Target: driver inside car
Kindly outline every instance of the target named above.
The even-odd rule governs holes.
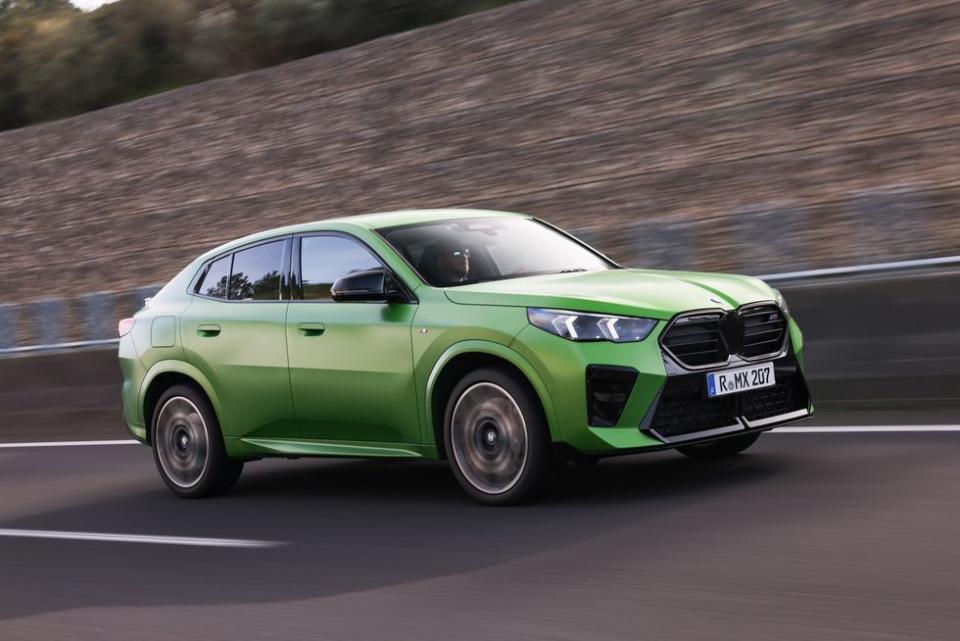
[[[470,277],[470,249],[454,243],[442,242],[428,248],[420,265],[421,270],[434,276],[439,280],[447,284],[453,284],[467,282]]]

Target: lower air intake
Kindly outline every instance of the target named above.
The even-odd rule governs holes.
[[[618,422],[638,376],[637,370],[627,367],[605,366],[590,365],[587,369],[587,396],[589,415],[589,422],[590,426],[605,427],[614,426]]]
[[[659,397],[649,428],[661,437],[669,439],[684,435],[737,425],[740,417],[750,421],[757,421],[809,408],[810,395],[804,378],[793,356],[789,355],[774,361],[776,384],[772,387],[711,398],[707,396],[706,373],[692,373],[668,377]]]

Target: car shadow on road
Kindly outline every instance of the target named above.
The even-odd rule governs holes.
[[[103,500],[3,523],[1,527],[253,539],[285,542],[281,547],[262,549],[205,548],[115,543],[6,539],[0,555],[3,578],[0,588],[0,620],[69,609],[106,606],[142,606],[282,602],[337,595],[472,571],[583,542],[640,522],[654,527],[664,513],[690,508],[788,472],[796,460],[771,454],[749,455],[712,463],[693,463],[671,452],[602,462],[596,467],[564,471],[551,493],[538,503],[511,508],[486,508],[466,499],[444,463],[392,461],[317,461],[273,462],[250,465],[233,494],[213,499],[186,501],[171,496],[155,478],[122,488]]]

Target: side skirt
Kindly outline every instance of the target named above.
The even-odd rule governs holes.
[[[417,444],[397,443],[385,443],[365,441],[328,441],[308,439],[268,438],[228,438],[226,445],[229,455],[235,457],[329,457],[386,458],[436,459],[437,455],[434,447]]]

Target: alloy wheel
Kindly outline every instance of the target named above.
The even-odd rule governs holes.
[[[479,382],[466,389],[459,398],[453,410],[451,420],[451,444],[456,463],[466,480],[479,491],[489,494],[499,494],[509,491],[518,481],[523,473],[527,461],[528,447],[527,427],[518,404],[504,388],[489,382]]]
[[[206,426],[200,411],[193,402],[183,396],[175,396],[166,401],[158,414],[155,441],[159,460],[164,472],[171,482],[181,488],[189,488],[195,485],[201,480],[209,462],[209,441]]]

